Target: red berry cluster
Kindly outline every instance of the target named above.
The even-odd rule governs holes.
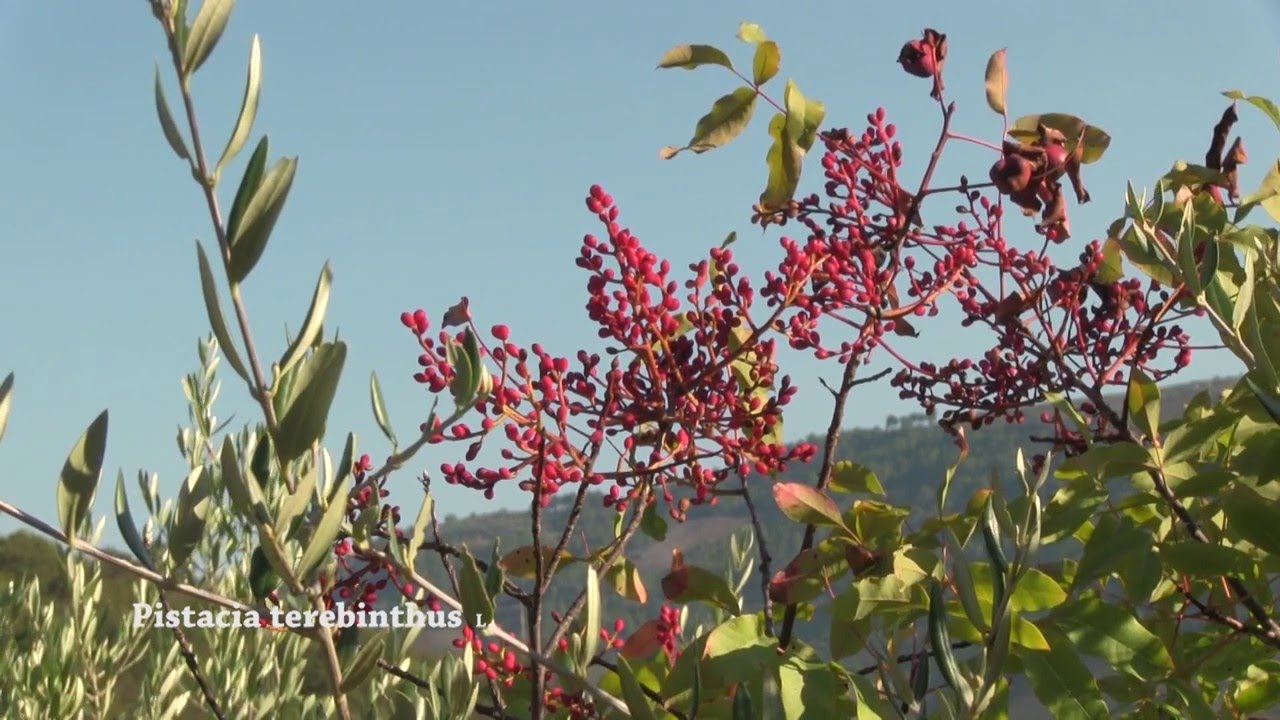
[[[473,670],[475,674],[485,676],[489,681],[503,684],[510,688],[521,675],[527,676],[532,672],[519,662],[515,652],[495,642],[484,643],[479,635],[469,626],[464,625],[462,629],[462,637],[453,640],[453,646],[460,649],[470,645],[473,651],[474,663]]]

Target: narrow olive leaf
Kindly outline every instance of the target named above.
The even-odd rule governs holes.
[[[169,107],[164,93],[158,61],[155,66],[154,96],[157,113],[162,130],[166,140],[179,159],[188,160],[190,156],[185,143]]]
[[[1160,405],[1161,399],[1159,389],[1151,379],[1139,369],[1134,368],[1131,373],[1126,400],[1128,414],[1142,432],[1149,437],[1154,438],[1158,430],[1160,414]]]
[[[993,588],[993,613],[1000,608],[1005,598],[1006,588],[1006,578],[1009,566],[1001,543],[999,525],[995,510],[995,496],[993,492],[987,499],[984,509],[982,531],[985,547],[992,564]],[[1000,618],[993,616],[993,622],[999,622]]]
[[[389,421],[380,385],[375,372],[371,372],[370,385],[370,396],[373,414],[379,428],[394,448],[398,447],[398,441]]]
[[[700,154],[724,145],[736,138],[748,125],[753,115],[758,91],[752,88],[742,87],[716,100],[710,111],[700,119],[690,140],[685,147],[675,149],[666,158],[674,157],[679,151],[688,150]]]
[[[180,490],[175,513],[171,522],[168,535],[168,547],[172,570],[176,570],[182,566],[198,546],[204,536],[211,502],[210,493],[210,484],[206,476],[204,466],[198,466],[189,473]]]
[[[0,439],[3,439],[7,425],[8,419],[12,405],[12,391],[14,383],[15,374],[11,372],[6,377],[3,382],[0,382]]]
[[[204,0],[190,28],[186,41],[183,62],[183,75],[189,77],[195,73],[210,55],[224,32],[234,6],[234,0]]]
[[[243,517],[257,523],[269,523],[270,519],[261,490],[253,476],[242,472],[231,436],[224,439],[220,454],[220,459],[223,481],[231,498],[233,507],[241,513]]]
[[[347,482],[340,482],[335,494],[330,500],[297,567],[297,576],[305,581],[313,570],[317,567],[330,551],[340,531],[347,512],[348,499],[353,483]]]
[[[460,598],[464,613],[464,621],[468,624],[486,624],[492,620],[494,607],[493,599],[486,591],[484,581],[468,548],[464,545],[462,551],[460,586]]]
[[[586,598],[583,633],[582,655],[578,658],[582,667],[587,667],[595,656],[601,627],[601,597],[599,576],[594,566],[588,565],[586,579]]]
[[[296,519],[301,516],[315,496],[315,490],[319,474],[319,468],[313,465],[303,473],[300,481],[292,493],[286,493],[279,506],[274,524],[275,534],[278,538],[285,539],[291,537],[291,527]]]
[[[384,628],[377,633],[374,637],[362,644],[359,650],[348,667],[343,670],[343,679],[341,685],[341,692],[345,694],[354,691],[370,678],[377,665],[377,661],[381,658],[386,641],[388,629]]]
[[[76,538],[91,509],[97,484],[99,480],[105,453],[108,428],[108,411],[104,410],[86,429],[69,454],[64,464],[57,489],[56,498],[60,523],[69,543],[74,546]]]
[[[417,553],[422,546],[426,538],[426,530],[431,519],[434,507],[434,500],[429,491],[425,491],[424,496],[412,529],[406,548],[406,556],[409,563],[413,563]]]
[[[318,279],[317,284],[301,329],[283,355],[279,363],[281,374],[288,371],[315,343],[321,332],[329,300],[333,274],[329,263],[326,262]]]
[[[954,689],[962,705],[962,713],[973,703],[973,690],[961,674],[951,646],[949,631],[946,624],[946,608],[941,584],[934,580],[931,584],[928,628],[932,653],[945,682]]]
[[[1200,296],[1203,292],[1203,286],[1200,282],[1200,277],[1194,255],[1197,236],[1195,221],[1194,203],[1188,201],[1183,208],[1183,216],[1180,229],[1177,238],[1178,253],[1177,257],[1179,270],[1188,289],[1193,296]]]
[[[271,233],[282,211],[293,183],[297,167],[297,158],[281,158],[266,174],[246,207],[234,234],[230,238],[232,257],[229,271],[232,282],[238,283],[244,280],[262,256]]]
[[[198,262],[202,291],[207,313],[213,333],[229,364],[242,379],[248,382],[249,376],[233,341],[221,309],[216,284],[210,263],[201,243],[197,242]]]
[[[986,99],[990,108],[998,114],[1003,115],[1007,114],[1007,102],[1008,80],[1006,65],[1006,55],[1007,49],[1000,49],[990,56],[986,69],[985,77]]]
[[[988,626],[982,612],[968,560],[963,554],[963,550],[955,533],[951,528],[945,528],[942,534],[948,553],[952,557],[954,581],[961,603],[966,615],[976,628],[983,630]]]
[[[729,57],[721,50],[711,45],[691,44],[677,46],[667,51],[658,62],[657,69],[681,68],[691,70],[704,65],[713,64],[732,69],[733,65]]]
[[[645,695],[642,687],[626,657],[619,656],[616,661],[617,673],[619,678],[624,699],[631,716],[635,720],[658,720]]]
[[[695,661],[693,664],[693,675],[689,703],[686,716],[692,720],[698,717],[698,711],[701,704],[702,685],[701,662]]]
[[[315,442],[323,437],[329,413],[340,379],[346,356],[346,346],[343,341],[321,344],[300,367],[292,399],[280,420],[280,429],[277,451],[286,463],[302,455]]]
[[[242,219],[251,201],[261,185],[266,169],[266,163],[269,152],[269,139],[265,134],[259,141],[247,164],[228,216],[225,235],[229,239],[237,236]]]
[[[245,89],[239,114],[232,133],[214,171],[215,176],[219,176],[223,169],[243,148],[247,141],[255,121],[259,103],[261,86],[261,51],[259,35],[254,34],[251,45]]]
[[[780,49],[775,41],[766,41],[759,44],[756,48],[753,60],[753,80],[756,87],[761,86],[777,75],[780,68]]]
[[[148,569],[155,571],[155,567],[152,561],[150,553],[138,531],[131,513],[124,484],[123,472],[119,470],[117,480],[115,494],[115,512],[117,525],[126,544],[138,560]]]
[[[354,433],[348,433],[344,446],[343,452],[339,462],[334,483],[330,489],[330,496],[336,493],[337,484],[341,483],[353,473],[357,450],[357,440]]]

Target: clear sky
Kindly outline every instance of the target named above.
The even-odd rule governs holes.
[[[260,344],[273,358],[283,349],[283,325],[298,326],[322,263],[334,264],[335,288],[328,329],[338,328],[352,351],[328,429],[336,455],[344,432],[354,430],[377,460],[388,452],[370,416],[367,389],[370,370],[378,371],[399,436],[410,437],[428,409],[428,395],[411,380],[417,352],[397,319],[401,311],[424,307],[434,319],[465,294],[482,326],[508,322],[522,345],[538,340],[559,355],[594,346],[595,334],[583,311],[585,275],[572,264],[582,236],[599,228],[582,203],[588,185],[600,182],[616,197],[628,224],[650,248],[684,268],[734,229],[741,234],[735,249],[748,269],[776,263],[778,235],[749,228],[750,207],[763,186],[767,115],[762,109],[741,140],[715,153],[660,161],[657,149],[686,141],[697,118],[737,81],[719,68],[656,71],[654,62],[669,46],[713,41],[748,68],[751,49],[733,39],[739,20],[757,21],[783,47],[781,76],[828,105],[827,125],[861,127],[866,113],[883,104],[900,129],[909,169],[919,173],[938,131],[926,81],[906,76],[895,63],[900,45],[929,25],[949,34],[948,90],[961,107],[956,130],[995,139],[1001,127],[982,99],[982,73],[991,51],[1008,47],[1011,114],[1070,111],[1111,132],[1114,144],[1085,177],[1095,203],[1072,214],[1076,239],[1091,240],[1121,211],[1125,181],[1148,186],[1176,159],[1201,160],[1226,88],[1280,97],[1280,7],[1270,2],[934,2],[462,3],[242,0],[218,49],[194,82],[198,106],[212,152],[219,152],[238,108],[250,37],[262,35],[265,85],[256,133],[269,132],[273,154],[300,155],[299,176],[267,253],[245,289]],[[104,406],[111,409],[110,439],[97,515],[110,513],[110,485],[121,466],[131,484],[139,467],[158,471],[168,496],[184,470],[173,438],[186,417],[179,379],[196,366],[196,339],[208,332],[197,279],[193,239],[212,240],[198,189],[162,139],[152,101],[152,65],[165,46],[143,0],[99,2],[0,1],[0,375],[17,372],[14,410],[0,453],[0,496],[55,522],[54,490],[61,463],[80,432]],[[788,419],[787,435],[794,439],[824,427],[829,410],[815,373],[836,369],[788,358],[802,392]],[[1244,107],[1239,126],[1254,161],[1242,173],[1246,191],[1254,189],[1278,148],[1275,129],[1260,114]],[[862,389],[851,406],[849,425],[880,425],[887,414],[912,412],[884,385]],[[919,352],[980,351],[988,339],[934,323]],[[991,157],[960,147],[941,175],[983,177]],[[219,417],[252,418],[245,391],[227,370]],[[476,493],[441,490],[442,511],[466,514],[484,507]],[[431,448],[409,470],[459,459],[452,449]],[[1192,378],[1234,372],[1235,364],[1203,358]],[[814,161],[801,188],[821,189]],[[228,203],[242,166],[229,170]]]

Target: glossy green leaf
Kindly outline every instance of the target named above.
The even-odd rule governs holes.
[[[1222,496],[1222,508],[1227,518],[1229,532],[1242,538],[1270,556],[1280,556],[1280,503],[1266,498],[1257,492],[1243,485],[1237,485]]]
[[[1162,441],[1161,456],[1164,462],[1170,465],[1196,458],[1210,444],[1235,424],[1239,419],[1227,412],[1215,412],[1201,419],[1184,422],[1168,432]]]
[[[1010,598],[1010,607],[1020,612],[1035,612],[1051,609],[1059,606],[1067,600],[1067,593],[1059,583],[1039,568],[1030,567],[1021,576]]]
[[[657,542],[661,542],[665,541],[668,529],[666,520],[659,514],[657,501],[653,501],[648,504],[645,509],[641,521],[641,530],[646,535]]]
[[[249,584],[254,598],[260,601],[264,599],[280,586],[280,577],[276,572],[269,560],[261,545],[254,548],[250,559]]]
[[[1084,149],[1082,155],[1082,163],[1087,164],[1095,162],[1101,158],[1110,145],[1111,137],[1101,129],[1086,123],[1078,117],[1062,113],[1049,113],[1045,114],[1022,116],[1012,123],[1009,134],[1019,141],[1029,143],[1035,141],[1039,135],[1037,128],[1041,124],[1060,131],[1067,139],[1068,150],[1072,150],[1083,129],[1084,135]]]
[[[1184,541],[1163,545],[1158,549],[1160,558],[1170,571],[1196,578],[1216,578],[1225,574],[1243,575],[1251,572],[1254,563],[1244,552],[1230,546],[1206,544],[1195,541]]]
[[[342,693],[349,693],[358,688],[371,677],[377,666],[377,662],[382,656],[388,631],[384,628],[378,631],[373,638],[362,643],[357,653],[348,666],[343,669],[341,689]]]
[[[69,543],[74,545],[83,524],[90,513],[105,454],[108,429],[108,411],[104,410],[86,429],[68,455],[61,472],[56,494],[57,507],[60,523]]]
[[[1104,659],[1114,668],[1129,669],[1148,682],[1153,682],[1164,677],[1173,670],[1173,660],[1159,637],[1143,626],[1124,606],[1087,597],[1060,606],[1044,624],[1066,635],[1079,652]]]
[[[137,559],[147,568],[154,571],[155,567],[148,549],[139,533],[131,513],[124,484],[123,472],[119,471],[115,491],[115,512],[117,525],[126,544]]]
[[[161,128],[167,142],[180,160],[188,160],[190,156],[184,138],[179,130],[168,104],[162,85],[159,64],[155,63],[154,100]]]
[[[758,87],[764,84],[777,75],[780,67],[780,51],[777,43],[770,41],[765,41],[757,45],[753,59],[753,83]]]
[[[1141,370],[1136,368],[1131,371],[1126,398],[1126,404],[1129,417],[1147,437],[1157,437],[1160,419],[1160,392],[1158,386]]]
[[[831,498],[821,491],[802,483],[776,483],[773,487],[774,498],[779,508],[789,519],[806,524],[833,527],[844,527],[840,509]]]
[[[319,277],[306,315],[302,327],[279,361],[279,373],[283,374],[292,368],[316,342],[322,330],[329,300],[333,275],[330,265],[326,262]]]
[[[197,548],[204,537],[209,513],[212,503],[210,496],[211,485],[202,466],[198,466],[189,473],[179,492],[176,510],[169,528],[168,540],[171,565],[174,570],[180,568]]]
[[[616,661],[618,678],[620,679],[623,696],[631,716],[635,720],[657,720],[657,717],[653,711],[646,697],[634,671],[626,658],[619,656]]]
[[[882,496],[886,495],[884,489],[877,475],[868,468],[855,462],[847,461],[839,461],[834,466],[828,488],[833,492],[858,493],[867,493]]]
[[[732,69],[733,65],[727,54],[714,46],[702,44],[687,44],[674,47],[666,52],[660,59],[657,66],[659,69],[680,68],[691,70],[704,65],[713,64]]]
[[[1242,714],[1257,713],[1273,709],[1280,701],[1280,662],[1270,660],[1253,665],[1246,669],[1245,676],[1236,685],[1232,692],[1232,703],[1237,711]]]
[[[234,0],[204,0],[191,25],[186,40],[182,65],[184,76],[189,77],[196,72],[212,52],[224,32],[234,6]]]
[[[1004,115],[1007,111],[1008,76],[1006,66],[1006,49],[1001,49],[994,52],[989,58],[985,74],[985,81],[986,99],[989,107],[997,114]]]
[[[202,292],[210,325],[219,346],[228,363],[243,380],[249,383],[249,375],[231,336],[220,306],[216,284],[209,260],[201,243],[197,241],[197,255]]]
[[[268,136],[264,135],[257,144],[247,163],[229,213],[226,225],[226,237],[230,240],[238,235],[241,223],[251,201],[260,187],[266,170],[266,164],[270,146]]]
[[[336,489],[335,494],[329,499],[329,503],[315,528],[311,538],[297,566],[297,577],[305,581],[332,550],[332,547],[340,532],[348,509],[348,499],[353,486],[352,482],[341,482]]]
[[[981,609],[969,562],[965,557],[957,536],[951,528],[945,528],[942,533],[945,545],[952,562],[954,583],[963,608],[970,621],[977,629],[984,630],[989,625]]]
[[[1109,720],[1111,714],[1102,698],[1093,675],[1080,659],[1070,642],[1055,632],[1048,632],[1047,637],[1050,648],[1045,651],[1021,650],[1018,654],[1028,681],[1037,698],[1042,702],[1056,720]]]
[[[935,581],[931,583],[928,626],[932,653],[935,661],[944,680],[956,693],[965,709],[974,703],[973,689],[961,674],[952,649],[950,635],[947,625],[945,602],[941,584]]]
[[[686,584],[675,593],[667,593],[667,584],[664,580],[664,594],[672,603],[685,604],[695,601],[700,601],[712,604],[734,615],[740,612],[737,599],[724,577],[703,568],[695,566],[686,566],[682,572],[686,574]]]
[[[15,376],[11,371],[0,384],[0,439],[3,439],[6,429],[12,405],[12,394]]]
[[[717,99],[709,112],[700,119],[689,142],[683,148],[671,146],[664,149],[661,155],[664,159],[670,159],[680,152],[687,150],[700,154],[724,145],[736,138],[748,125],[754,113],[757,92],[752,88],[742,87]]]
[[[215,176],[220,175],[225,166],[241,151],[247,141],[255,121],[259,103],[261,86],[261,46],[259,36],[255,34],[252,38],[244,93],[240,110],[232,133],[214,171]]]
[[[284,461],[292,461],[307,451],[313,443],[323,438],[331,405],[337,389],[346,357],[346,344],[340,341],[322,344],[300,365],[293,396],[281,416],[277,450]]]
[[[1134,553],[1152,552],[1153,540],[1149,533],[1137,527],[1127,518],[1119,519],[1114,515],[1108,514],[1100,517],[1084,548],[1074,579],[1074,587],[1081,588],[1093,581],[1104,578],[1116,571],[1127,556]]]

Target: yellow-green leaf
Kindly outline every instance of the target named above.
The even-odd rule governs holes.
[[[704,65],[713,64],[732,69],[732,62],[725,53],[714,46],[698,44],[687,44],[677,46],[667,51],[660,59],[657,66],[659,69],[680,68],[691,70]]]
[[[757,93],[753,88],[742,87],[716,100],[710,111],[700,119],[690,140],[684,148],[676,148],[667,157],[668,159],[683,150],[690,150],[699,154],[727,144],[739,135],[749,123],[753,115]]]
[[[780,51],[776,42],[766,41],[759,44],[756,48],[753,60],[753,76],[754,84],[759,87],[777,75],[780,67]]]
[[[1006,65],[1006,49],[1000,49],[992,54],[987,64],[985,76],[986,99],[990,108],[998,114],[1004,115],[1007,111],[1007,101],[1008,79]]]
[[[60,523],[69,543],[73,544],[80,529],[91,509],[105,454],[108,425],[108,411],[104,410],[86,429],[68,455],[61,473],[56,495]]]

